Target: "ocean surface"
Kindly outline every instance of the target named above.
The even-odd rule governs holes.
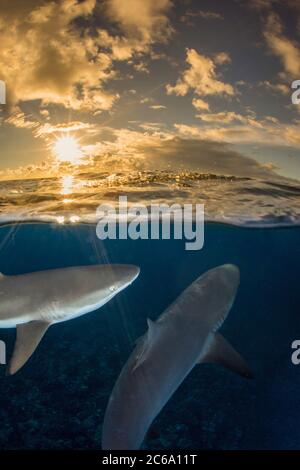
[[[184,241],[174,240],[101,241],[97,239],[94,225],[71,225],[18,223],[0,228],[0,267],[5,274],[12,274],[75,265],[112,262],[138,264],[142,273],[134,283],[100,310],[74,320],[53,326],[49,329],[37,350],[28,363],[14,377],[5,377],[5,367],[0,365],[0,449],[100,449],[103,416],[113,386],[138,337],[146,331],[146,318],[155,320],[183,289],[207,269],[228,262],[237,264],[241,271],[241,283],[235,303],[222,328],[222,333],[247,360],[254,374],[254,380],[243,379],[218,365],[197,365],[151,426],[143,447],[153,449],[297,449],[300,444],[300,430],[298,425],[300,417],[300,368],[291,363],[291,341],[300,338],[300,301],[299,278],[300,254],[300,228],[241,228],[225,224],[207,223],[205,229],[205,247],[199,251],[189,252],[184,249]],[[0,338],[6,341],[9,355],[13,346],[15,332],[11,330],[0,330]]]
[[[150,200],[152,204],[167,203],[193,204],[200,203],[205,204],[205,219],[209,221],[222,222],[242,226],[272,226],[295,225],[300,223],[300,187],[298,182],[283,177],[268,181],[224,175],[205,174],[196,172],[148,171],[139,171],[125,172],[116,173],[92,173],[66,174],[59,178],[4,181],[0,182],[0,222],[33,220],[63,223],[96,222],[96,209],[101,203],[117,204],[119,195],[127,195],[129,205],[140,203],[148,205]]]
[[[241,270],[241,284],[233,307],[221,329],[222,333],[243,356],[251,367],[255,379],[244,379],[217,365],[197,365],[153,423],[144,442],[144,448],[155,449],[300,449],[300,366],[293,365],[291,343],[300,337],[300,291],[299,287],[300,263],[300,186],[292,181],[259,181],[251,179],[193,173],[155,173],[80,175],[48,179],[0,182],[0,271],[6,274],[18,274],[47,269],[98,263],[129,263],[139,265],[142,273],[134,283],[99,310],[74,320],[51,326],[30,361],[13,377],[5,377],[5,366],[0,366],[0,449],[100,449],[103,417],[112,388],[137,339],[147,330],[147,318],[155,320],[174,299],[194,280],[208,269],[224,263],[235,263]],[[96,208],[103,202],[117,203],[118,194],[127,194],[130,202],[172,202],[205,203],[205,247],[199,251],[185,251],[185,240],[99,240],[96,235]],[[0,339],[6,341],[8,358],[14,345],[15,331],[1,329]]]

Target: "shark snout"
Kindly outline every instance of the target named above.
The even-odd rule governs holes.
[[[96,265],[88,267],[83,273],[81,279],[83,284],[88,292],[96,292],[96,297],[99,290],[107,289],[111,292],[115,293],[119,292],[131,284],[138,276],[140,272],[140,268],[134,265],[120,264],[106,264],[102,265]]]
[[[116,280],[119,284],[124,286],[124,287],[131,284],[139,275],[140,271],[140,267],[133,265],[127,265],[123,264],[125,265],[113,265],[113,270]]]
[[[140,273],[140,269],[138,266],[132,265],[124,265],[124,271],[123,275],[125,279],[126,280],[127,280],[129,284],[133,282],[139,275]]]
[[[230,285],[238,287],[238,286],[240,282],[240,271],[238,267],[236,265],[228,263],[228,264],[221,265],[219,269],[223,270],[225,275],[228,280],[230,284]]]

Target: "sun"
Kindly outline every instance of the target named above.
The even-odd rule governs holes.
[[[59,161],[62,162],[78,163],[83,156],[83,154],[79,144],[75,137],[68,136],[64,136],[58,138],[54,144],[53,149],[56,156]]]

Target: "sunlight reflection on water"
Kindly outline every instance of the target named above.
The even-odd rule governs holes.
[[[29,220],[52,221],[59,223],[96,222],[96,208],[102,203],[117,204],[119,195],[127,195],[129,204],[142,203],[146,205],[163,203],[196,204],[205,204],[205,217],[207,221],[215,221],[247,226],[256,225],[266,226],[300,224],[300,187],[295,183],[288,181],[264,181],[247,178],[241,178],[191,172],[137,172],[106,173],[67,175],[59,178],[7,181],[0,182],[0,222]]]

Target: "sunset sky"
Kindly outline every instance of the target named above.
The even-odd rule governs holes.
[[[55,176],[70,168],[97,171],[144,169],[182,169],[271,179],[276,174],[300,180],[300,106],[291,103],[291,83],[300,78],[300,0],[55,0],[0,0],[0,78],[7,84],[7,105],[1,106],[0,121],[1,156],[0,163],[0,179]]]

